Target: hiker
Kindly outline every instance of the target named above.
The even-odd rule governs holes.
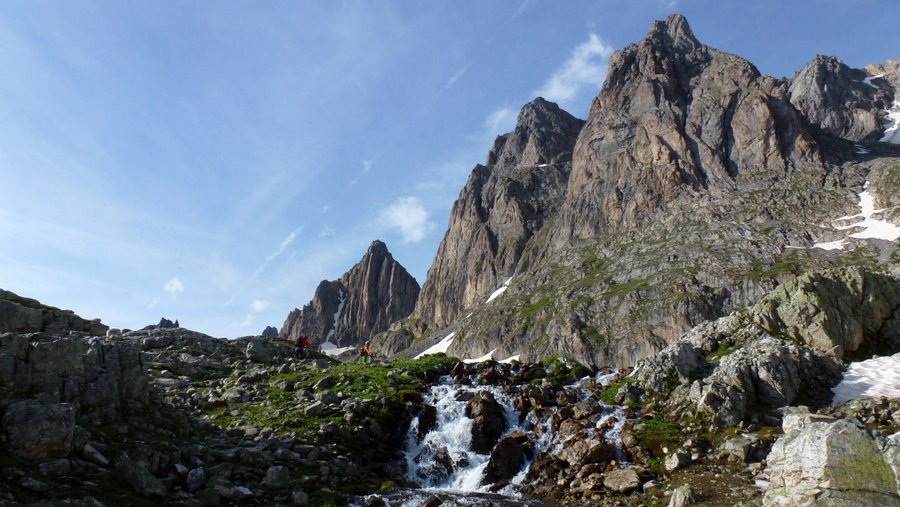
[[[307,359],[307,350],[309,346],[309,340],[307,335],[302,335],[297,338],[295,345],[295,357],[300,358]]]
[[[366,363],[371,362],[371,357],[369,349],[369,343],[367,340],[360,350],[360,356],[358,362],[362,362]]]

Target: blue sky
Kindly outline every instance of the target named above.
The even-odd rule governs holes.
[[[0,287],[120,327],[137,328],[166,317],[215,336],[255,335],[267,325],[281,326],[289,310],[308,302],[319,280],[337,278],[360,258],[371,240],[383,239],[396,258],[422,283],[447,224],[449,210],[474,163],[482,162],[495,135],[511,130],[519,107],[541,94],[583,119],[603,80],[609,53],[643,37],[652,21],[677,11],[686,15],[700,41],[747,58],[768,75],[789,76],[818,54],[834,54],[853,67],[900,57],[897,1],[714,1],[364,1],[82,2],[1,0],[0,5],[0,209]]]

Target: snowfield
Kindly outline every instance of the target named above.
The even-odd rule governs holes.
[[[505,281],[503,285],[492,293],[486,301],[485,304],[490,302],[502,294],[506,291],[512,279],[512,276]]]
[[[859,200],[860,213],[855,215],[839,217],[831,222],[840,222],[861,219],[855,223],[834,227],[837,231],[858,228],[864,229],[855,233],[849,234],[847,238],[863,239],[880,239],[888,241],[897,241],[900,237],[900,227],[884,220],[875,219],[874,216],[885,211],[884,209],[875,209],[874,196],[868,191],[868,182],[865,183],[863,192],[858,194]],[[841,240],[824,243],[816,243],[811,247],[827,250],[843,249],[848,242],[846,238]]]
[[[832,389],[834,395],[832,403],[836,404],[863,397],[884,397],[900,399],[900,353],[891,356],[877,357],[864,361],[851,363],[848,367],[841,382]]]
[[[900,100],[895,99],[895,101],[890,109],[886,110],[887,118],[884,123],[885,133],[879,142],[885,142],[893,144],[900,144]]]
[[[414,359],[418,359],[425,356],[440,353],[446,353],[453,341],[454,335],[455,337],[455,332],[452,332],[449,334],[439,342],[433,346],[427,349],[421,353],[415,356]]]

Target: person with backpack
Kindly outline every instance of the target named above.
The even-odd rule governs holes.
[[[371,362],[371,356],[369,348],[369,343],[367,340],[360,350],[360,356],[358,362],[362,362],[367,363]]]

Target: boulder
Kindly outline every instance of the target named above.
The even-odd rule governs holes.
[[[605,440],[596,438],[584,438],[580,435],[568,440],[565,446],[559,454],[559,458],[567,462],[572,466],[577,468],[586,464],[608,461],[615,458],[616,451],[615,446]]]
[[[604,480],[604,486],[609,489],[621,493],[625,493],[636,490],[641,486],[641,482],[637,472],[633,467],[618,468],[609,472]]]
[[[768,457],[768,472],[770,483],[763,499],[763,506],[867,506],[871,505],[900,506],[898,491],[900,480],[895,474],[891,461],[896,457],[885,452],[871,433],[856,422],[848,419],[808,418],[799,413],[785,418],[785,435],[777,441]]]
[[[534,454],[534,447],[526,434],[517,432],[503,437],[492,450],[490,459],[484,473],[483,484],[491,484],[512,479],[522,468],[528,459],[532,458]]]
[[[504,415],[503,408],[490,391],[483,391],[467,403],[465,411],[466,416],[473,419],[472,436],[470,446],[473,451],[482,454],[488,454],[500,438],[506,428],[506,420]]]
[[[73,405],[66,403],[44,405],[35,400],[26,400],[12,403],[4,413],[0,427],[6,436],[10,453],[29,459],[61,458],[69,456],[73,443],[75,423],[75,409]]]
[[[286,466],[274,465],[268,468],[265,479],[265,484],[268,488],[276,490],[285,489],[290,486],[290,471]]]
[[[127,454],[122,454],[115,462],[115,468],[119,478],[130,485],[136,492],[142,495],[152,497],[164,497],[167,492],[166,488],[161,481],[154,476],[145,464],[133,461]]]
[[[694,501],[693,493],[688,485],[681,485],[674,490],[666,507],[684,507],[693,503]]]
[[[246,357],[252,361],[264,363],[272,363],[277,361],[281,361],[290,356],[291,352],[289,347],[279,345],[267,339],[259,338],[249,338],[245,352]]]

